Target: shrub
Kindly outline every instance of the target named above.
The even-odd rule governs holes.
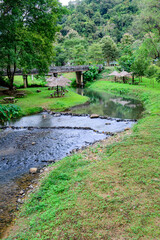
[[[21,115],[21,108],[16,105],[14,105],[8,104],[10,105],[6,105],[4,106],[0,105],[0,122],[3,123],[7,121],[9,121],[14,118],[16,118]]]
[[[88,68],[90,69],[83,74],[84,85],[87,81],[92,82],[93,82],[94,78],[95,80],[98,74],[98,67],[94,66],[92,66]]]
[[[71,87],[76,88],[77,87],[76,78],[72,78],[71,81]]]
[[[151,78],[154,77],[155,77],[157,82],[160,82],[160,67],[154,64],[150,65],[147,69],[146,74],[146,76]]]

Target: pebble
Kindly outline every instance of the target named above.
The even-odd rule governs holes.
[[[21,195],[24,194],[24,190],[21,190],[20,193]]]
[[[62,114],[58,113],[53,115],[56,117],[62,116],[60,115]]]
[[[124,131],[130,130],[130,128],[125,128]]]
[[[30,168],[29,173],[33,174],[37,173],[38,169],[36,168]]]
[[[21,204],[24,203],[24,199],[23,201],[20,197],[19,199],[18,197],[17,202]]]
[[[33,142],[32,141],[32,145],[35,145],[37,143]]]
[[[92,114],[91,113],[90,118],[98,118],[100,116],[96,114]]]

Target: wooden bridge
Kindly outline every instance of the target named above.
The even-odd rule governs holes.
[[[59,74],[57,73],[62,73],[75,72],[76,74],[76,81],[78,86],[83,86],[83,72],[88,71],[90,66],[92,65],[80,65],[78,66],[51,66],[47,75],[52,75],[56,77]],[[35,75],[39,73],[37,69],[35,69],[31,70],[28,74],[24,74],[22,70],[17,69],[15,73],[15,75],[23,75],[24,85],[24,87],[27,87],[27,76],[30,75]],[[99,72],[102,70],[103,66],[104,65],[97,65]],[[5,70],[3,70],[3,76],[7,76],[7,71]]]

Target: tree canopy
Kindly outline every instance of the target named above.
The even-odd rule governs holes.
[[[57,0],[2,0],[0,3],[0,64],[1,68],[7,69],[7,72],[10,83],[10,88],[14,88],[13,87],[14,74],[17,68],[22,69],[24,73],[28,73],[31,69],[36,68],[39,70],[39,73],[47,72],[48,67],[53,59],[53,42],[55,39],[56,32],[60,29],[57,23],[59,21],[63,11],[63,9]]]

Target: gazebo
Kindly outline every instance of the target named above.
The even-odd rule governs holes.
[[[47,79],[47,82],[49,82],[45,85],[52,89],[55,88],[56,88],[55,91],[53,94],[51,93],[51,96],[52,98],[54,93],[54,97],[55,96],[62,96],[64,95],[64,91],[63,87],[71,85],[68,83],[72,82],[70,80],[62,76],[58,77],[60,78],[51,77]],[[61,87],[61,90],[58,88]]]
[[[115,76],[115,80],[116,82],[116,77],[120,77],[120,73],[119,73],[116,71],[113,72],[108,75],[111,76]]]
[[[116,82],[116,77],[122,77],[123,79],[124,84],[125,82],[125,77],[131,77],[132,73],[131,71],[130,73],[123,70],[123,71],[119,73],[116,71],[113,72],[108,75],[111,76],[115,76],[115,80]]]
[[[130,73],[123,70],[119,75],[121,75],[119,76],[123,78],[123,82],[125,83],[125,77],[129,77],[133,74],[132,73],[131,71]]]

